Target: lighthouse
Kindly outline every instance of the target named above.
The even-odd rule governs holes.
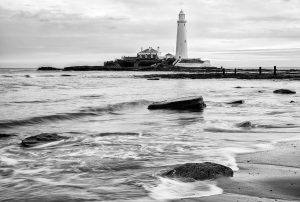
[[[176,59],[188,58],[187,47],[187,37],[186,25],[187,21],[185,19],[185,14],[182,9],[179,14],[179,18],[177,22],[177,34],[176,51]]]

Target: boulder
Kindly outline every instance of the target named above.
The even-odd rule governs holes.
[[[253,126],[251,122],[249,121],[244,121],[246,122],[239,123],[238,122],[237,127],[244,128],[251,128]]]
[[[172,178],[187,178],[197,180],[202,180],[215,179],[221,177],[232,177],[233,175],[233,170],[230,168],[219,164],[207,162],[203,163],[189,163],[176,167],[173,169],[162,174],[164,176]]]
[[[296,102],[292,100],[291,102],[290,100],[290,103],[294,103]]]
[[[26,147],[30,147],[50,142],[57,141],[65,139],[68,139],[68,137],[60,136],[54,133],[43,133],[35,136],[31,136],[26,138],[22,141],[21,145]]]
[[[296,92],[288,89],[279,89],[274,91],[273,92],[273,93],[278,94],[296,94]]]
[[[150,110],[163,109],[182,110],[203,110],[206,106],[203,100],[202,96],[198,96],[200,97],[189,97],[172,100],[159,102],[155,102],[148,106],[149,111]]]
[[[240,104],[244,104],[244,100],[238,100],[230,102],[226,103],[228,104],[236,104],[234,105]]]

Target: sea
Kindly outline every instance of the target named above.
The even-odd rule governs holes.
[[[159,73],[157,72],[73,72],[37,71],[33,69],[0,69],[0,161],[0,201],[143,201],[147,202],[199,197],[221,194],[223,191],[214,180],[189,182],[162,177],[162,173],[171,168],[186,163],[215,162],[231,167],[235,172],[239,172],[239,165],[236,159],[237,155],[273,149],[276,142],[300,139],[300,81],[286,80],[191,79],[173,79],[148,80],[138,76]],[[202,112],[164,110],[148,111],[147,106],[153,102],[191,96],[202,96],[207,106]],[[69,138],[32,147],[21,147],[22,139],[42,133],[55,133]],[[284,87],[298,92],[293,95],[274,94],[273,91]],[[249,120],[252,124],[251,128],[240,128],[238,124]],[[238,105],[226,104],[236,100],[245,100],[244,104]]]

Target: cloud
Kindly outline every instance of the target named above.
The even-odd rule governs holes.
[[[187,1],[177,0],[154,0],[150,1],[132,0],[27,0],[0,0],[0,60],[6,60],[26,58],[31,58],[40,61],[44,58],[50,58],[54,55],[65,55],[65,58],[80,57],[80,61],[90,61],[93,57],[95,61],[110,59],[124,55],[134,55],[141,47],[160,46],[163,52],[175,52],[176,22],[178,13],[181,8],[186,12],[187,18],[189,56],[194,57],[210,58],[221,63],[220,54],[214,55],[210,53],[216,51],[222,53],[225,61],[237,61],[228,57],[230,50],[251,49],[257,50],[276,49],[281,50],[300,47],[300,0],[268,0],[264,1],[258,0],[191,0]],[[241,62],[250,63],[245,53],[238,58]],[[300,61],[292,63],[297,66]],[[270,54],[277,55],[272,50]]]

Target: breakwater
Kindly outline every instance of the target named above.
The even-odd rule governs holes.
[[[225,78],[248,79],[283,79],[300,80],[300,69],[283,69],[275,67],[270,69],[271,68],[261,68],[263,67],[255,68],[244,69],[238,68],[233,68],[229,69],[213,67],[199,68],[177,67],[173,66],[139,67],[122,67],[98,66],[70,66],[62,69],[51,67],[41,67],[37,69],[40,71],[103,71],[133,71],[146,72],[150,71],[165,72],[169,72],[171,73],[155,74],[138,76],[136,77],[151,79],[155,78],[176,79],[221,79]]]

